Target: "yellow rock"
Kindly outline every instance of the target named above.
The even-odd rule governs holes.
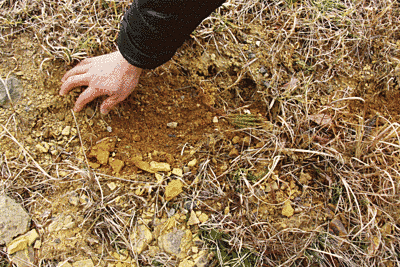
[[[179,263],[178,267],[194,267],[195,265],[196,264],[192,261],[188,259],[184,259],[183,261]]]
[[[124,162],[122,160],[116,159],[111,158],[109,163],[115,173],[119,173],[124,166]]]
[[[194,159],[190,161],[189,161],[187,165],[189,166],[187,167],[192,167],[196,166],[197,162],[197,159],[196,158]]]
[[[286,201],[282,210],[282,215],[289,217],[293,216],[294,212],[294,210],[291,205],[290,202],[291,201]]]
[[[170,181],[166,188],[165,195],[165,197],[167,201],[171,200],[177,196],[183,191],[182,189],[183,185],[181,181],[177,179],[177,180]]]
[[[73,267],[94,267],[93,261],[90,259],[86,259],[88,260],[84,260],[78,261],[72,264]]]
[[[240,141],[240,137],[238,136],[234,136],[232,140],[232,143],[235,144],[239,143]]]
[[[235,148],[234,148],[229,152],[229,156],[231,157],[235,157],[239,155],[239,151]]]
[[[198,218],[201,223],[203,223],[207,221],[208,219],[208,215],[204,213],[202,213]]]
[[[191,214],[188,221],[188,225],[195,225],[200,223],[200,221],[197,217],[195,212],[192,209]]]
[[[150,169],[154,171],[155,172],[161,171],[163,172],[167,172],[171,170],[170,165],[168,163],[158,162],[153,161],[151,162],[150,163]]]
[[[11,241],[7,247],[7,253],[10,255],[18,251],[19,251],[23,250],[29,246],[31,246],[36,239],[40,237],[39,236],[36,230],[34,229],[27,233]]]
[[[103,165],[106,165],[108,163],[109,153],[108,151],[101,150],[97,150],[96,153],[96,157],[99,163]]]
[[[135,166],[147,172],[153,173],[157,172],[152,169],[151,168],[149,163],[138,159],[133,159],[133,164],[134,162]]]
[[[64,262],[59,263],[58,262],[57,267],[72,267],[72,265],[66,261]]]
[[[155,173],[155,178],[157,179],[157,183],[160,184],[163,182],[163,176],[161,174]]]
[[[135,253],[139,254],[143,252],[147,247],[149,243],[153,240],[153,236],[149,229],[144,225],[138,225],[137,230],[133,232],[130,236],[130,238],[132,242],[133,247],[132,248]]]
[[[181,168],[173,168],[172,173],[173,174],[180,177],[183,177],[183,172]]]

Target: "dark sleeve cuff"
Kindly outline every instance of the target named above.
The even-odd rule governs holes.
[[[176,51],[183,43],[188,38],[190,34],[201,22],[207,16],[224,2],[220,0],[205,0],[201,1],[193,0],[134,0],[131,7],[125,14],[121,24],[117,42],[119,50],[125,59],[134,66],[146,69],[153,69],[169,61]]]

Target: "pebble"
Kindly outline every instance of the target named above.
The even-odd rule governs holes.
[[[48,144],[44,142],[43,141],[43,145],[41,144],[40,143],[35,146],[37,150],[41,153],[46,153],[48,152],[50,147],[49,144]]]
[[[107,185],[111,191],[114,191],[117,187],[117,185],[113,182],[109,183]]]
[[[294,212],[294,210],[291,205],[290,202],[291,201],[286,201],[282,210],[282,215],[283,215],[287,217],[289,217],[293,216]]]
[[[201,223],[205,223],[208,219],[209,218],[207,214],[203,213],[202,213],[198,218]]]
[[[256,41],[255,43],[258,48],[261,44],[261,41]]]
[[[112,127],[110,126],[108,126],[106,127],[107,131],[111,133],[112,131]]]
[[[172,173],[173,174],[180,177],[183,177],[183,172],[181,168],[173,168]]]
[[[8,108],[9,107],[8,102],[9,104],[9,95],[11,98],[12,102],[15,102],[20,95],[18,91],[19,91],[23,90],[21,86],[21,82],[17,79],[14,77],[10,77],[10,78],[6,80],[2,80],[6,83],[6,88],[3,83],[3,82],[0,81],[0,106],[4,108]],[[6,89],[7,86],[7,91]]]
[[[169,182],[165,190],[165,197],[167,201],[171,200],[177,196],[183,191],[182,189],[183,185],[181,181],[179,179]]]
[[[192,225],[196,225],[200,223],[200,221],[197,217],[196,213],[192,210],[188,221],[187,224],[191,226]]]
[[[28,213],[23,209],[21,205],[16,202],[12,199],[4,195],[0,194],[0,224],[1,228],[0,235],[0,245],[8,244],[12,239],[14,237],[20,234],[25,233],[28,229],[29,224],[30,220]]]
[[[144,225],[139,225],[136,230],[132,234],[131,232],[130,238],[132,242],[132,249],[135,253],[139,254],[143,252],[147,247],[149,243],[153,240],[153,236],[150,230]]]
[[[158,184],[161,184],[163,181],[163,175],[156,173],[155,172],[155,177],[157,181]]]
[[[18,251],[9,258],[11,258],[12,266],[21,267],[28,267],[37,266],[33,263],[35,263],[35,255],[34,250],[32,247],[28,247],[23,250]]]
[[[162,235],[158,238],[158,244],[159,248],[169,254],[177,257],[181,259],[187,257],[187,252],[192,246],[193,235],[190,230],[175,229],[175,230],[166,234]]]
[[[71,126],[67,126],[62,130],[61,134],[65,136],[69,136],[71,131]]]
[[[229,156],[231,157],[235,157],[239,155],[239,151],[235,148],[234,148],[229,152]]]
[[[183,169],[183,173],[185,173],[185,174],[190,172],[190,168],[188,166],[184,166]]]
[[[239,143],[240,141],[240,137],[238,136],[234,136],[232,139],[232,143],[235,144]]]
[[[169,172],[171,169],[170,165],[167,163],[161,162],[157,162],[153,161],[151,162],[150,163],[150,169],[154,172],[160,172],[158,171],[165,172]]]
[[[178,123],[176,122],[169,122],[168,124],[167,122],[167,127],[172,128],[176,128],[178,125]]]
[[[197,162],[197,159],[196,158],[188,162],[188,167],[192,167],[196,166]]]
[[[123,161],[118,159],[110,158],[109,163],[115,173],[120,173],[120,172],[125,165]]]
[[[94,267],[94,264],[92,260],[90,259],[85,259],[87,260],[83,260],[75,262],[71,265],[74,267]]]
[[[39,236],[36,230],[34,229],[27,233],[11,241],[7,246],[7,253],[10,255],[18,251],[24,250],[29,246],[31,246],[34,242],[35,240],[39,238]]]
[[[217,116],[213,117],[212,123],[213,122],[214,123],[218,123],[218,117]]]
[[[195,266],[195,262],[192,262],[194,261],[188,259],[184,259],[183,261],[179,263],[178,267],[193,267]]]

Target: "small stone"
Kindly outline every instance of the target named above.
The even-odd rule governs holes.
[[[122,160],[111,158],[109,162],[110,165],[115,173],[120,173],[120,172],[124,166],[124,162]]]
[[[196,254],[197,254],[199,250],[198,251],[198,247],[194,246],[193,248],[192,246],[192,252]]]
[[[181,181],[178,179],[170,182],[169,183],[166,188],[165,193],[165,197],[167,201],[171,200],[177,196],[183,191],[182,189],[183,185]]]
[[[276,182],[275,181],[271,183],[271,188],[275,191],[279,189],[279,188]]]
[[[202,250],[197,254],[193,255],[192,257],[195,263],[196,267],[205,267],[209,266],[209,261],[208,252],[206,250]]]
[[[71,196],[69,199],[69,203],[75,206],[78,206],[79,204],[79,198],[76,196]]]
[[[290,202],[291,201],[286,201],[282,210],[282,215],[289,217],[293,216],[294,212],[294,210],[291,205]]]
[[[36,240],[33,247],[35,249],[40,249],[42,244],[40,240]]]
[[[132,249],[135,253],[139,254],[143,252],[147,247],[149,243],[153,240],[153,236],[150,230],[144,225],[139,225],[136,230],[132,234],[131,232],[130,238],[132,242]]]
[[[179,263],[178,267],[194,267],[195,265],[195,264],[192,260],[186,259],[183,260],[183,261]]]
[[[117,185],[113,182],[109,183],[107,185],[111,191],[114,191],[117,187]]]
[[[141,140],[141,139],[140,135],[136,134],[132,136],[132,140],[136,142],[142,141]]]
[[[88,163],[91,168],[96,169],[100,167],[101,165],[100,164],[95,162],[91,162],[89,161]]]
[[[257,47],[260,47],[261,43],[261,41],[256,41],[255,43]]]
[[[65,136],[69,136],[71,131],[71,126],[67,126],[62,130],[61,134]]]
[[[340,236],[342,237],[347,235],[347,232],[343,224],[339,219],[336,218],[332,220],[329,225],[330,232],[338,236]]]
[[[233,148],[229,153],[228,155],[231,157],[237,157],[239,155],[239,151],[235,148]]]
[[[214,61],[215,61],[216,57],[216,56],[213,52],[210,56],[211,60]]]
[[[96,154],[96,157],[99,163],[103,165],[106,165],[108,162],[109,156],[109,152],[107,151],[102,150],[98,150]]]
[[[239,143],[240,141],[240,137],[238,136],[234,136],[232,139],[232,143],[235,144]]]
[[[167,123],[167,127],[172,128],[177,128],[178,124],[177,122],[169,122],[171,123]]]
[[[41,153],[47,153],[49,150],[49,145],[46,143],[42,143],[46,145],[38,144],[35,146],[37,150]]]
[[[183,172],[181,168],[173,168],[172,173],[173,174],[180,177],[183,177]]]
[[[301,172],[300,174],[299,183],[303,185],[308,185],[309,181],[313,180],[312,179],[311,175],[310,174]]]
[[[157,162],[153,161],[151,162],[150,163],[150,169],[154,172],[159,172],[157,171],[165,172],[169,172],[171,169],[169,164],[167,163],[161,162]]]
[[[27,247],[26,249],[18,251],[13,255],[10,257],[13,264],[13,266],[22,267],[30,267],[35,266],[34,261],[35,263],[35,256],[34,249],[31,247]]]
[[[72,267],[72,265],[66,261],[65,262],[61,262],[57,264],[57,267]]]
[[[106,129],[107,131],[111,133],[112,131],[112,127],[111,126],[107,126]]]
[[[158,238],[158,243],[159,247],[167,253],[171,255],[175,256],[181,259],[186,258],[188,250],[192,247],[193,241],[193,235],[189,229],[185,231],[180,229],[175,229],[175,230],[166,234],[162,235]]]
[[[188,162],[188,167],[192,167],[196,166],[197,162],[197,159],[196,158]]]
[[[7,249],[7,253],[10,255],[18,251],[20,251],[26,249],[27,247],[32,245],[35,240],[39,238],[39,236],[36,230],[34,229],[27,233],[13,240],[8,244]]]
[[[208,219],[208,215],[204,213],[202,213],[198,218],[201,223],[205,223]]]
[[[158,184],[161,184],[163,181],[163,175],[156,173],[155,172],[155,177],[157,181]]]
[[[23,209],[21,205],[17,203],[12,199],[4,195],[0,194],[0,224],[1,228],[0,233],[0,245],[8,244],[12,239],[14,237],[20,234],[25,233],[28,229],[29,224],[30,220],[28,213]]]
[[[190,168],[188,166],[184,166],[183,169],[183,173],[185,173],[185,174],[190,172]]]
[[[212,122],[214,123],[218,123],[218,117],[216,116],[214,116]]]
[[[249,136],[245,136],[242,141],[243,145],[246,146],[250,146],[250,137]]]
[[[191,226],[192,225],[196,225],[200,223],[199,219],[197,218],[196,213],[192,210],[187,224]]]
[[[73,267],[94,267],[93,261],[91,259],[88,259],[84,260],[78,261],[72,264]]]

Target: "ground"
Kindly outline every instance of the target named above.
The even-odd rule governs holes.
[[[386,65],[372,56],[360,67],[348,60],[317,63],[316,55],[309,63],[306,56],[296,52],[297,41],[279,35],[276,25],[263,22],[250,27],[231,28],[237,40],[221,46],[219,42],[200,43],[195,36],[186,41],[171,61],[156,69],[144,71],[134,92],[108,115],[102,116],[99,111],[100,98],[87,105],[83,111],[75,113],[71,110],[82,87],[67,96],[58,96],[61,77],[77,63],[50,56],[31,32],[14,34],[1,42],[0,76],[3,80],[12,76],[22,82],[13,89],[13,101],[0,105],[0,163],[3,190],[22,204],[32,217],[32,227],[38,231],[41,243],[35,249],[37,265],[53,266],[64,261],[75,262],[88,259],[101,266],[134,262],[140,266],[195,266],[199,258],[213,266],[234,264],[242,257],[242,266],[287,264],[334,266],[355,264],[350,255],[368,255],[360,260],[362,266],[375,257],[387,258],[382,264],[395,266],[399,251],[398,235],[400,212],[398,206],[381,203],[398,203],[399,178],[398,174],[399,82],[397,53],[400,49],[400,43],[395,36],[389,41],[396,56],[388,56],[392,61]],[[166,245],[171,235],[182,238],[179,252]],[[376,42],[377,51],[388,44]],[[159,172],[154,164],[166,163]],[[176,121],[177,127],[167,126]]]

